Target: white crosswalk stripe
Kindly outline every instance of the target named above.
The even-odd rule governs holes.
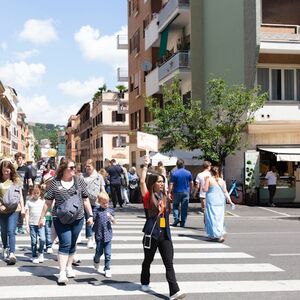
[[[81,260],[81,265],[75,268],[76,278],[69,281],[68,285],[61,287],[56,284],[56,277],[59,272],[58,264],[54,259],[57,254],[45,254],[45,262],[37,265],[32,264],[30,260],[30,239],[28,235],[17,235],[17,255],[18,263],[14,266],[7,266],[2,262],[0,266],[0,299],[22,299],[70,297],[79,297],[86,300],[91,296],[100,296],[111,300],[116,296],[135,296],[142,297],[146,294],[140,290],[139,280],[143,258],[142,235],[141,230],[145,221],[134,216],[120,217],[117,225],[114,225],[114,236],[112,246],[112,262],[111,269],[113,276],[113,280],[109,281],[93,268],[93,257],[95,249],[87,249],[83,229],[82,234],[82,243],[78,244],[77,259]],[[228,245],[210,242],[201,239],[199,231],[177,227],[171,229],[174,248],[174,262],[180,288],[194,296],[204,293],[223,293],[230,292],[234,293],[288,291],[300,291],[300,280],[239,280],[227,280],[226,274],[248,274],[252,273],[263,274],[284,272],[284,270],[274,265],[256,261],[255,257],[247,253],[234,251]],[[151,267],[151,293],[168,295],[168,284],[164,278],[165,270],[158,251]],[[205,274],[224,274],[224,280],[212,280],[208,282],[205,278]],[[57,252],[57,244],[54,251]]]

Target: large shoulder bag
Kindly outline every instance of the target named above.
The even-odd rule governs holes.
[[[20,201],[21,197],[21,188],[20,186],[16,184],[12,184],[9,188],[5,193],[2,200],[3,205],[6,207],[7,211],[12,211],[16,210]]]
[[[71,224],[78,219],[78,215],[79,216],[82,209],[82,200],[80,195],[80,191],[78,188],[78,184],[77,179],[78,178],[74,177],[75,188],[76,190],[75,194],[74,194],[67,199],[66,199],[56,207],[56,215],[59,219],[62,224]]]

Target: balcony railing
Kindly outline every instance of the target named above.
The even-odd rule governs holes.
[[[160,31],[164,29],[172,20],[172,19],[176,17],[178,9],[189,9],[190,7],[190,0],[169,0],[165,6],[166,7],[163,7],[159,14],[158,20],[159,22],[159,29]]]
[[[158,77],[159,81],[160,81],[166,77],[177,71],[181,72],[182,71],[189,71],[190,69],[190,57],[189,52],[178,52],[172,56],[167,60],[160,65],[158,73]]]
[[[117,35],[117,49],[128,49],[128,36],[126,35]]]
[[[128,69],[126,68],[118,68],[117,71],[118,77],[118,81],[121,82],[128,82]]]

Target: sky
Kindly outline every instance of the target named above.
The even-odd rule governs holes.
[[[77,113],[83,103],[91,100],[97,89],[105,83],[108,89],[115,90],[116,85],[121,84],[117,80],[117,67],[127,67],[127,50],[117,50],[117,34],[127,35],[127,0],[87,0],[83,1],[65,0],[0,0],[1,17],[0,22],[0,79],[4,85],[12,86],[17,92],[20,106],[27,116],[27,122],[36,122],[66,125],[70,115]]]

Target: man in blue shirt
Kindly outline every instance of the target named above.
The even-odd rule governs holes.
[[[180,227],[184,227],[186,222],[190,193],[193,187],[193,181],[191,172],[184,168],[184,162],[182,159],[178,159],[176,164],[178,168],[172,172],[170,181],[169,190],[169,194],[168,192],[169,197],[173,198],[173,212],[174,221],[173,226],[177,226],[180,222]],[[179,206],[181,206],[181,212],[180,214]],[[181,220],[179,219],[181,214]],[[171,196],[173,192],[173,197]]]

